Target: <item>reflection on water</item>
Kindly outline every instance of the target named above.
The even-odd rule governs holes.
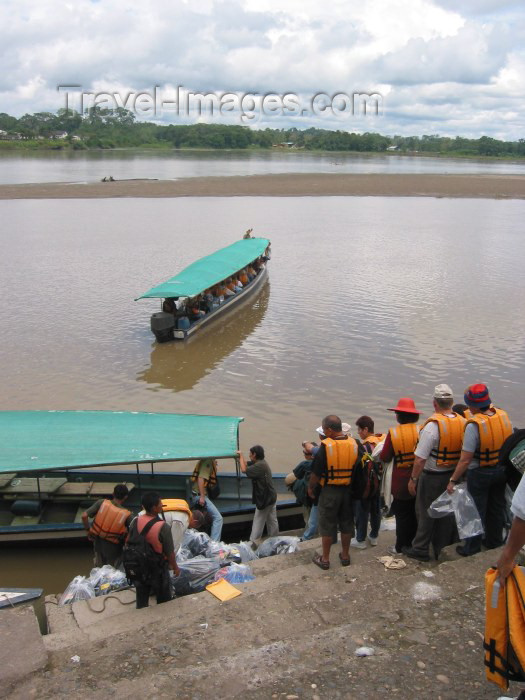
[[[305,151],[293,152],[273,149],[269,151],[153,151],[144,149],[90,152],[22,153],[12,154],[0,153],[0,184],[48,182],[94,182],[110,175],[117,179],[149,178],[162,179],[213,176],[257,175],[275,173],[405,173],[524,174],[525,163],[506,160],[497,161],[390,155],[360,155],[345,153],[313,153]]]
[[[211,322],[185,341],[175,341],[161,344],[154,342],[150,358],[151,366],[137,374],[137,379],[155,385],[175,391],[183,391],[191,389],[204,377],[233,352],[239,348],[250,334],[259,326],[267,310],[270,293],[270,284],[267,280],[255,299],[249,297],[239,309]]]

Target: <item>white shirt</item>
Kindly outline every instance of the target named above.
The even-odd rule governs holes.
[[[414,453],[416,456],[426,460],[424,468],[426,471],[439,472],[449,471],[453,467],[438,467],[435,457],[430,456],[431,451],[438,449],[439,443],[439,428],[436,421],[431,421],[420,431],[419,436],[418,443]],[[457,418],[452,414],[446,414],[447,416]]]
[[[173,538],[175,555],[177,553],[181,545],[185,532],[188,528],[190,519],[186,512],[179,511],[168,511],[163,513],[165,521],[170,526]],[[144,510],[138,514],[141,515],[146,514]]]
[[[511,506],[511,510],[514,515],[522,520],[525,520],[525,478],[522,477],[513,497]]]

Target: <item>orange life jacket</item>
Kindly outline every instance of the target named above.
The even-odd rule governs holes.
[[[132,512],[115,505],[111,500],[104,499],[96,515],[89,531],[91,535],[107,540],[116,544],[122,542],[127,530],[126,525],[126,521]]]
[[[414,461],[414,452],[418,439],[420,426],[414,423],[400,424],[394,427],[389,430],[394,456],[394,462],[396,467],[401,468],[412,468]]]
[[[325,438],[321,443],[325,445],[327,465],[327,472],[326,477],[322,480],[322,485],[350,486],[353,468],[358,456],[358,447],[357,443],[353,438],[347,437],[346,439],[334,440],[330,438]]]
[[[488,570],[485,575],[486,607],[484,646],[484,661],[487,679],[505,690],[509,687],[509,681],[522,680],[525,669],[525,574],[523,568],[515,566],[506,580],[504,587],[499,586],[499,571],[493,568]]]
[[[385,439],[385,435],[383,434],[369,434],[363,441],[363,443],[368,443],[373,447],[375,448],[379,443]]]
[[[205,483],[207,489],[213,489],[217,483],[217,469],[214,460],[213,463],[209,479],[204,479]],[[200,470],[200,465],[202,460],[199,460],[192,474],[191,481],[195,483],[198,481]]]
[[[499,452],[506,438],[510,436],[512,432],[512,427],[508,415],[504,410],[490,407],[496,413],[492,416],[480,413],[474,415],[467,421],[467,425],[472,422],[477,425],[479,430],[480,444],[479,448],[475,451],[474,458],[479,460],[481,467],[485,467],[496,466],[499,461]]]
[[[240,280],[243,285],[247,285],[249,281],[248,276],[244,273],[240,275]]]
[[[423,427],[425,427],[429,422],[433,422],[437,423],[439,434],[439,442],[437,448],[431,451],[430,456],[434,458],[438,467],[452,467],[456,465],[459,460],[461,452],[466,421],[461,415],[455,413],[455,418],[450,417],[442,414],[435,413],[428,418]]]
[[[161,502],[162,502],[163,512],[170,512],[174,511],[183,512],[187,514],[191,521],[192,514],[188,504],[185,500],[181,499],[162,499]]]
[[[464,409],[463,413],[466,420],[470,419],[472,417],[472,413],[469,408],[465,409]]]

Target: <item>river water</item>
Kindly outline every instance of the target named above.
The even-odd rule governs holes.
[[[326,173],[437,174],[525,174],[524,161],[448,158],[439,158],[430,156],[362,155],[343,153],[316,153],[275,149],[267,151],[185,151],[140,149],[116,150],[107,151],[73,152],[35,152],[10,154],[0,151],[0,184],[56,182],[94,182],[111,175],[116,179],[148,178],[167,179],[206,176],[235,176],[292,173]]]
[[[334,412],[353,425],[360,414],[372,415],[379,430],[386,430],[394,417],[386,409],[395,405],[399,396],[412,396],[423,412],[430,414],[432,390],[436,383],[449,382],[459,399],[468,383],[486,381],[496,404],[506,408],[517,426],[524,425],[523,384],[525,365],[525,280],[520,266],[525,256],[525,201],[377,197],[261,198],[226,198],[0,201],[2,236],[0,315],[2,346],[0,409],[102,409],[242,415],[241,446],[245,451],[254,443],[264,444],[273,472],[288,472],[301,458],[300,441],[313,437],[323,415]],[[259,296],[235,315],[204,330],[187,344],[156,345],[149,329],[150,313],[159,309],[157,300],[133,301],[143,292],[200,257],[236,240],[249,227],[272,240],[269,280]],[[90,550],[2,550],[1,585],[42,585],[56,593],[76,574],[90,571]]]

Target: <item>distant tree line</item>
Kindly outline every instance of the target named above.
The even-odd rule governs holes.
[[[112,110],[93,106],[84,115],[69,109],[59,109],[57,113],[43,112],[25,115],[17,119],[5,113],[0,113],[0,144],[6,147],[39,146],[47,148],[72,148],[76,149],[130,147],[229,149],[270,148],[274,147],[329,151],[421,153],[440,155],[525,157],[525,138],[514,141],[503,141],[484,136],[478,139],[432,135],[406,137],[400,136],[391,137],[369,132],[361,134],[315,128],[305,129],[255,129],[245,126],[213,124],[167,125],[136,121],[134,113],[123,108]]]

